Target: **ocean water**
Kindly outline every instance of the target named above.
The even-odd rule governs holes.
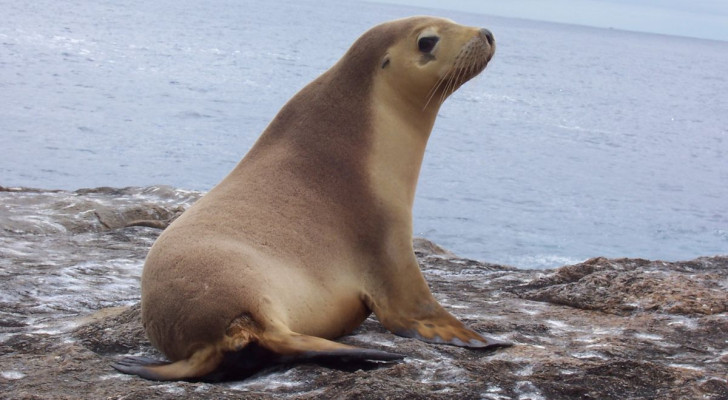
[[[553,267],[597,256],[676,260],[728,252],[728,42],[703,40],[501,18],[491,16],[350,1],[161,1],[96,2],[42,1],[4,3],[0,28],[0,185],[68,189],[103,186],[141,186],[164,184],[191,190],[208,190],[233,168],[283,104],[300,88],[331,66],[363,31],[382,21],[417,14],[434,14],[493,30],[498,45],[495,57],[483,74],[460,89],[443,107],[427,148],[415,205],[415,234],[435,241],[462,256],[531,268]]]

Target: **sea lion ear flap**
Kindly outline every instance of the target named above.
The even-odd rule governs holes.
[[[383,58],[382,60],[381,67],[383,69],[387,67],[390,63],[390,56],[388,52]]]

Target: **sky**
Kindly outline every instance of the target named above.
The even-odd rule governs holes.
[[[446,2],[434,0],[377,0],[378,2],[410,5],[415,6],[473,12],[490,15],[528,19],[652,33],[728,41],[728,0],[450,0]]]

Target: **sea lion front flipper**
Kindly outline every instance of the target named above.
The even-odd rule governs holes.
[[[462,323],[436,303],[431,307],[426,307],[435,309],[431,313],[414,317],[410,316],[398,315],[394,318],[388,317],[380,318],[387,329],[400,336],[415,338],[429,343],[453,345],[463,347],[483,349],[490,349],[513,346],[511,343],[484,336],[468,328]]]
[[[410,321],[410,328],[400,329],[394,333],[402,336],[415,338],[429,343],[455,345],[455,346],[482,349],[492,349],[500,347],[508,347],[513,345],[511,343],[484,336],[466,327],[460,322],[454,323],[445,319],[426,318],[422,320],[414,320]]]
[[[362,348],[343,344],[322,338],[290,332],[291,333],[266,333],[259,338],[259,345],[281,356],[281,361],[318,361],[335,360],[343,363],[361,361],[388,362],[394,362],[402,360],[405,356],[398,354],[380,350]]]
[[[483,336],[468,328],[461,322],[442,307],[432,295],[426,282],[420,271],[419,266],[413,254],[409,262],[403,263],[404,267],[397,270],[397,279],[387,280],[390,285],[386,291],[375,293],[367,293],[362,296],[364,302],[375,314],[384,327],[399,336],[415,338],[429,343],[453,345],[463,347],[486,349],[511,346],[513,344],[496,339]]]

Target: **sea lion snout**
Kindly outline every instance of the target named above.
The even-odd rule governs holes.
[[[481,51],[484,53],[485,58],[487,58],[487,63],[491,60],[495,53],[496,47],[495,39],[493,33],[489,30],[485,28],[480,28],[476,36],[476,41],[480,42]]]
[[[495,40],[493,35],[492,32],[485,28],[481,28],[483,29],[480,29],[480,33],[484,38],[490,46],[494,47],[495,45]]]

